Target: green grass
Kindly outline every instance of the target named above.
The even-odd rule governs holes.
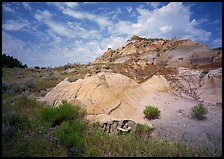
[[[169,141],[162,140],[153,138],[150,138],[146,140],[140,139],[136,136],[135,132],[124,135],[118,135],[110,134],[105,132],[97,126],[89,126],[86,131],[85,138],[85,150],[83,156],[100,157],[105,157],[103,156],[110,157],[180,157],[189,156],[187,157],[196,156],[211,156],[208,150],[199,147],[195,149],[180,143],[176,143]]]
[[[153,128],[150,128],[148,125],[144,124],[137,124],[137,125],[135,129],[135,133],[136,137],[139,137],[141,139],[148,139],[150,134],[153,130]]]
[[[62,101],[62,104],[57,107],[54,108],[50,107],[46,107],[43,109],[42,110],[41,115],[43,120],[52,123],[50,124],[59,125],[61,122],[66,121],[70,121],[74,119],[81,119],[85,116],[86,112],[86,111],[77,106],[73,106],[65,101]]]
[[[151,106],[146,106],[143,112],[146,118],[150,119],[149,120],[158,118],[160,115],[160,111],[157,107]]]
[[[16,157],[31,156],[29,157],[36,156],[67,156],[67,151],[61,145],[57,143],[51,142],[46,138],[47,129],[49,125],[43,123],[40,119],[41,110],[43,109],[44,105],[39,103],[32,99],[27,98],[26,96],[20,95],[15,96],[11,95],[7,95],[3,95],[2,110],[2,156]]]
[[[74,156],[92,156],[96,157],[101,156],[132,156],[155,157],[170,156],[174,157],[191,156],[216,156],[215,151],[211,151],[200,147],[195,148],[182,144],[151,138],[150,135],[153,130],[145,125],[138,124],[136,131],[123,135],[110,134],[103,131],[98,123],[89,124],[85,119],[86,111],[77,106],[73,106],[65,101],[59,107],[55,108],[49,106],[38,102],[29,94],[27,95],[20,92],[10,93],[6,92],[2,94],[2,156],[7,157],[25,157],[44,156],[48,157],[55,156],[61,157]],[[34,80],[40,80],[40,74],[42,70],[39,72],[28,70],[24,70],[24,72],[19,72],[18,75],[21,76],[20,80],[28,77],[32,74],[34,74]],[[2,73],[4,80],[12,82],[17,80],[12,77],[16,70],[7,69],[3,69]],[[39,86],[34,89],[34,93],[38,93],[38,88],[43,87],[39,90],[52,84],[47,84],[44,86]],[[52,81],[61,80],[52,78]],[[49,139],[54,136],[53,140]],[[43,84],[45,80],[42,79]]]
[[[96,156],[94,157],[103,156],[136,156],[153,157],[157,156],[159,157],[174,156],[178,157],[187,156],[213,156],[214,154],[206,149],[203,149],[199,147],[196,149],[182,144],[151,138],[150,134],[153,130],[145,125],[139,124],[135,132],[123,135],[110,134],[103,131],[99,124],[95,123],[93,124],[87,123],[84,119],[85,113],[82,112],[80,108],[74,107],[73,113],[77,115],[72,116],[68,111],[70,107],[68,102],[63,102],[61,107],[51,109],[59,110],[65,115],[69,117],[63,119],[63,120],[55,130],[48,130],[51,126],[52,114],[48,112],[49,118],[42,114],[44,110],[46,111],[49,107],[26,97],[18,95],[16,97],[8,95],[4,95],[5,101],[4,99],[2,110],[3,110],[2,123],[2,155],[14,157],[19,156]],[[50,135],[56,136],[57,141],[51,141],[46,137]],[[147,138],[141,136],[142,132],[148,133]],[[45,120],[41,117],[45,116]]]

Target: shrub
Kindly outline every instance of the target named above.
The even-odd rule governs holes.
[[[209,71],[206,69],[205,68],[202,72],[203,74],[207,74]]]
[[[150,128],[148,125],[144,124],[137,124],[135,129],[135,133],[136,137],[140,137],[142,139],[147,139],[152,131],[153,129],[154,128]]]
[[[146,106],[144,110],[145,117],[151,120],[152,119],[158,118],[160,115],[160,110],[156,107],[150,106]]]
[[[80,121],[82,120],[77,119],[72,121],[71,122],[65,121],[62,122],[57,130],[56,129],[55,136],[58,138],[59,142],[68,148],[68,150],[72,151],[72,155],[78,156],[82,154],[84,149],[83,142],[83,136],[84,124]]]
[[[22,81],[14,81],[16,82],[7,81],[3,80],[2,83],[2,93],[7,93],[11,94],[20,93],[27,91],[33,92],[35,91],[35,87],[36,81],[32,78],[27,78]]]
[[[200,104],[199,102],[199,104],[195,106],[192,108],[192,112],[193,116],[194,116],[198,119],[200,120],[204,118],[204,115],[206,115],[208,111],[201,102]]]
[[[81,119],[86,115],[86,111],[80,107],[78,106],[73,106],[65,101],[62,101],[62,104],[57,107],[45,107],[42,111],[41,113],[42,117],[43,120],[51,123],[53,127],[54,126],[58,125],[62,122],[65,121],[69,121],[75,119]]]
[[[156,48],[155,50],[156,52],[160,52],[160,48]]]

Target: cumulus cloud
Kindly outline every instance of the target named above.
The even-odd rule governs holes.
[[[57,7],[58,9],[53,15],[51,9],[38,10],[34,11],[34,17],[37,21],[35,24],[26,20],[18,19],[10,20],[6,20],[2,26],[4,30],[2,39],[3,43],[3,52],[14,55],[30,66],[40,65],[41,66],[54,66],[63,65],[67,63],[87,63],[94,60],[102,54],[109,48],[116,49],[124,45],[126,41],[133,35],[137,35],[149,38],[162,38],[169,39],[173,37],[182,38],[190,38],[195,41],[208,41],[211,36],[211,32],[201,29],[201,25],[207,22],[207,19],[192,19],[191,6],[186,6],[182,3],[169,3],[162,7],[161,3],[148,3],[151,7],[144,6],[135,8],[126,6],[122,8],[118,7],[109,12],[105,12],[105,14],[97,14],[87,10],[81,10],[80,4],[88,5],[88,3],[64,2],[56,3],[48,2],[49,6]],[[25,42],[14,37],[7,33],[7,31],[18,31],[25,30],[29,30],[32,35],[39,38],[39,43]],[[212,43],[215,46],[221,45],[222,39],[214,39]],[[91,26],[91,29],[85,26],[86,22],[95,23],[100,27]],[[22,3],[24,8],[30,9],[29,3]],[[127,12],[129,17],[120,19],[120,15],[127,15]],[[44,30],[39,29],[39,27],[44,24],[45,25]],[[59,21],[57,15],[65,18]],[[3,10],[8,11],[11,9],[5,9],[6,5],[4,5]],[[136,16],[133,18],[133,13]],[[149,10],[148,8],[154,8]]]
[[[139,14],[138,18],[136,23],[128,21],[119,21],[115,26],[112,32],[116,35],[125,35],[130,36],[131,34],[135,34],[146,37],[151,38],[158,38],[156,37],[168,38],[168,39],[173,37],[182,38],[190,38],[194,40],[208,41],[209,37],[210,37],[211,33],[199,28],[196,19],[191,20],[191,12],[189,6],[184,6],[182,2],[174,3],[170,3],[167,5],[157,9],[151,10],[146,9],[138,7],[136,10]]]

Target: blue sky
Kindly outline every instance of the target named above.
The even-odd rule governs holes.
[[[53,67],[60,66],[70,63],[86,63],[91,62],[104,53],[109,47],[115,49],[123,46],[128,39],[133,35],[137,35],[148,38],[159,38],[170,39],[174,37],[181,39],[189,38],[196,42],[206,44],[212,48],[222,46],[222,2],[170,2],[85,2],[4,2],[2,5],[2,52],[15,57],[30,67],[37,66]]]

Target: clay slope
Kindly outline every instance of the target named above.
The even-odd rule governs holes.
[[[134,61],[135,63],[143,68],[150,64],[161,66],[171,67],[182,66],[184,67],[190,64],[207,64],[213,61],[216,56],[217,56],[214,50],[210,49],[207,45],[200,44],[192,41],[188,39],[179,40],[175,38],[168,40],[162,39],[155,38],[157,39],[150,39],[142,38],[137,36],[133,36],[132,38],[127,41],[125,46],[116,50],[113,50],[110,48],[100,57],[93,62],[94,64],[99,63],[129,63]]]
[[[56,106],[61,103],[62,100],[66,100],[71,103],[80,105],[86,108],[89,115],[97,116],[101,116],[101,119],[109,117],[115,119],[132,119],[137,120],[143,116],[142,112],[135,111],[138,104],[139,99],[143,96],[145,92],[138,83],[131,79],[125,76],[120,74],[108,73],[98,73],[97,75],[80,79],[75,82],[70,82],[66,79],[60,83],[47,94],[43,99],[50,104]]]
[[[161,70],[168,69],[175,69],[179,67],[188,67],[194,68],[200,66],[212,65],[210,67],[216,68],[221,66],[222,49],[210,49],[207,45],[201,44],[194,42],[189,39],[179,39],[173,38],[169,40],[161,39],[148,39],[136,36],[134,36],[126,42],[126,45],[121,48],[114,50],[110,48],[100,57],[97,58],[92,64],[94,67],[98,65],[104,65],[108,68],[113,72],[122,74],[131,78],[135,80],[136,82],[141,83],[145,81],[151,77],[157,72]]]
[[[198,70],[180,67],[177,68],[177,73],[169,74],[165,75],[166,80],[168,81],[171,88],[173,88],[169,91],[171,92],[177,96],[190,98],[203,102],[214,104],[222,103],[222,68],[213,69],[208,72],[207,74],[203,73],[203,70]]]

